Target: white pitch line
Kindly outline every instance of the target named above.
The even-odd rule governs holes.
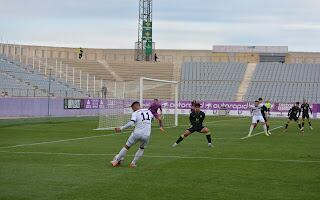
[[[257,133],[250,136],[247,136],[239,139],[245,139],[259,135],[264,133],[264,131]],[[284,126],[280,126],[272,129],[270,129],[270,131],[278,129],[283,127]]]
[[[222,157],[210,157],[198,156],[200,157],[194,156],[189,156],[169,155],[143,155],[143,157],[152,158],[167,158],[188,159],[203,159],[216,160],[220,160],[249,161],[262,161],[277,162],[298,163],[320,163],[320,160],[299,160],[287,159],[283,160],[279,159],[257,158],[252,158]],[[53,155],[74,156],[114,156],[114,154],[100,153],[91,153],[86,154],[80,153],[71,153],[55,152],[57,153],[51,152],[20,152],[4,151],[0,151],[0,153],[17,154],[28,154],[49,155]],[[132,157],[135,155],[128,155],[126,156]]]
[[[73,141],[80,140],[89,139],[93,138],[106,137],[115,135],[115,133],[111,133],[111,134],[100,135],[92,136],[77,138],[68,139],[60,140],[50,141],[34,143],[24,144],[14,145],[10,146],[0,147],[0,149],[15,148],[17,147],[32,146],[36,145],[49,144],[63,142]],[[123,133],[125,133],[124,131]]]
[[[114,133],[109,133],[111,134],[99,135],[95,136],[91,136],[76,138],[67,139],[61,140],[49,141],[33,143],[25,144],[14,145],[10,146],[0,147],[0,149],[16,148],[17,147],[32,146],[37,145],[48,144],[64,142],[73,141],[81,140],[94,138],[105,137],[112,136],[116,134]],[[234,120],[236,119],[232,119],[230,120],[221,120],[210,122],[213,123],[217,123],[223,121],[229,121]],[[124,131],[126,132],[121,132],[123,133],[127,133],[132,131]],[[173,126],[172,128],[174,128]]]

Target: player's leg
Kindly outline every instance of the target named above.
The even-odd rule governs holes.
[[[148,144],[149,140],[149,136],[143,136],[142,138],[141,136],[140,142],[140,146],[139,148],[135,154],[134,158],[131,163],[130,166],[130,167],[134,168],[138,165],[136,165],[137,161],[141,158],[144,152],[145,146]]]
[[[292,118],[290,116],[285,125],[284,133],[285,132],[288,130],[289,123],[292,121]]]
[[[254,129],[257,125],[258,120],[256,116],[253,116],[252,118],[252,122],[249,129],[248,137],[250,137]]]
[[[268,121],[267,117],[264,117],[265,122],[267,129],[268,134],[271,135],[269,123],[269,119]]]
[[[310,129],[313,130],[313,129],[309,115],[309,114],[305,117],[307,118]]]
[[[253,129],[255,129],[258,125],[260,121],[258,119],[254,125]]]
[[[302,125],[301,123],[302,128],[300,129],[304,130],[305,120],[306,117],[303,113],[302,118]]]
[[[298,117],[294,118],[294,120],[297,124],[299,128],[300,131],[303,132],[304,132],[304,131],[298,118],[296,118]]]
[[[154,117],[158,120],[160,129],[162,131],[164,131],[163,124],[163,122],[161,118],[161,115],[157,113],[152,114],[154,115]]]
[[[131,146],[135,144],[137,139],[136,138],[134,134],[131,134],[131,135],[128,139],[125,145],[124,146],[114,158],[111,162],[112,166],[118,166],[120,161],[123,160],[127,152],[130,148]]]
[[[211,134],[209,129],[206,127],[202,127],[204,128],[201,128],[200,132],[205,134],[207,139],[208,145],[208,147],[213,147],[212,142]]]
[[[263,129],[266,136],[270,136],[268,132],[268,131],[267,127],[266,122],[261,122],[263,125]]]
[[[195,127],[192,127],[186,130],[185,131],[177,140],[173,145],[173,147],[177,146],[183,139],[187,137],[195,131],[194,128]]]

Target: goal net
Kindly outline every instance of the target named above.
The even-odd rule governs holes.
[[[107,99],[101,100],[99,114],[99,122],[97,130],[111,130],[115,128],[123,125],[129,121],[132,111],[130,106],[133,101],[139,101],[142,108],[149,108],[154,101],[154,99],[158,99],[158,103],[161,104],[162,111],[158,110],[158,114],[163,124],[163,128],[173,127],[178,125],[178,83],[174,81],[146,78],[141,76],[140,80],[127,82],[117,83],[113,90],[108,90],[110,94]],[[153,122],[153,127],[159,127],[159,123],[156,118]]]

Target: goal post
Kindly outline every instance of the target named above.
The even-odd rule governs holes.
[[[178,82],[174,81],[165,80],[149,78],[145,77],[141,77],[135,81],[131,81],[121,84],[119,83],[112,92],[116,94],[123,94],[120,96],[116,95],[112,95],[111,98],[103,99],[100,100],[99,113],[99,122],[97,130],[111,130],[117,127],[124,125],[130,118],[132,111],[130,106],[133,101],[139,101],[141,105],[141,108],[148,108],[152,103],[154,99],[158,99],[162,106],[162,111],[161,115],[164,129],[165,128],[178,126]],[[158,120],[154,119],[153,122],[153,126],[159,126]]]
[[[178,126],[178,95],[178,82],[176,81],[163,80],[144,77],[140,77],[140,87],[139,85],[140,96],[139,100],[141,107],[144,107],[144,100],[147,99],[152,100],[148,98],[145,98],[151,95],[145,95],[146,92],[148,92],[150,83],[155,83],[156,87],[151,86],[151,90],[154,90],[158,88],[163,87],[167,85],[172,86],[169,91],[163,91],[167,93],[168,94],[161,94],[162,91],[157,91],[157,94],[153,94],[154,98],[152,99],[159,98],[160,100],[160,104],[163,100],[169,102],[173,100],[174,104],[173,105],[173,110],[170,105],[169,106],[173,113],[171,112],[174,117],[173,118],[174,122],[173,126]],[[161,114],[169,114],[165,112]],[[165,107],[165,111],[167,111]]]

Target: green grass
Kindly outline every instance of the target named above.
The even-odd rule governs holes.
[[[130,150],[123,166],[116,168],[109,167],[109,162],[125,143],[129,133],[115,135],[107,131],[98,132],[93,130],[98,122],[96,118],[64,118],[44,119],[0,120],[0,147],[94,136],[102,136],[88,139],[6,148],[0,148],[0,200],[13,199],[18,200],[33,199],[70,199],[74,200],[123,199],[155,200],[160,199],[241,199],[246,200],[255,199],[300,199],[320,199],[320,121],[313,121],[314,130],[310,131],[307,126],[304,136],[300,134],[295,123],[291,124],[287,133],[282,133],[282,129],[274,130],[271,137],[261,135],[243,140],[238,139],[247,135],[250,122],[249,118],[234,118],[210,117],[206,119],[207,125],[213,133],[214,148],[207,148],[205,136],[195,133],[185,140],[176,149],[171,146],[188,125],[186,117],[180,117],[180,127],[168,129],[168,134],[162,134],[154,128],[150,143],[136,169],[130,169],[128,165],[137,149],[137,145]],[[284,124],[286,119],[274,119],[270,122],[273,128]],[[254,133],[262,131],[261,125]]]

